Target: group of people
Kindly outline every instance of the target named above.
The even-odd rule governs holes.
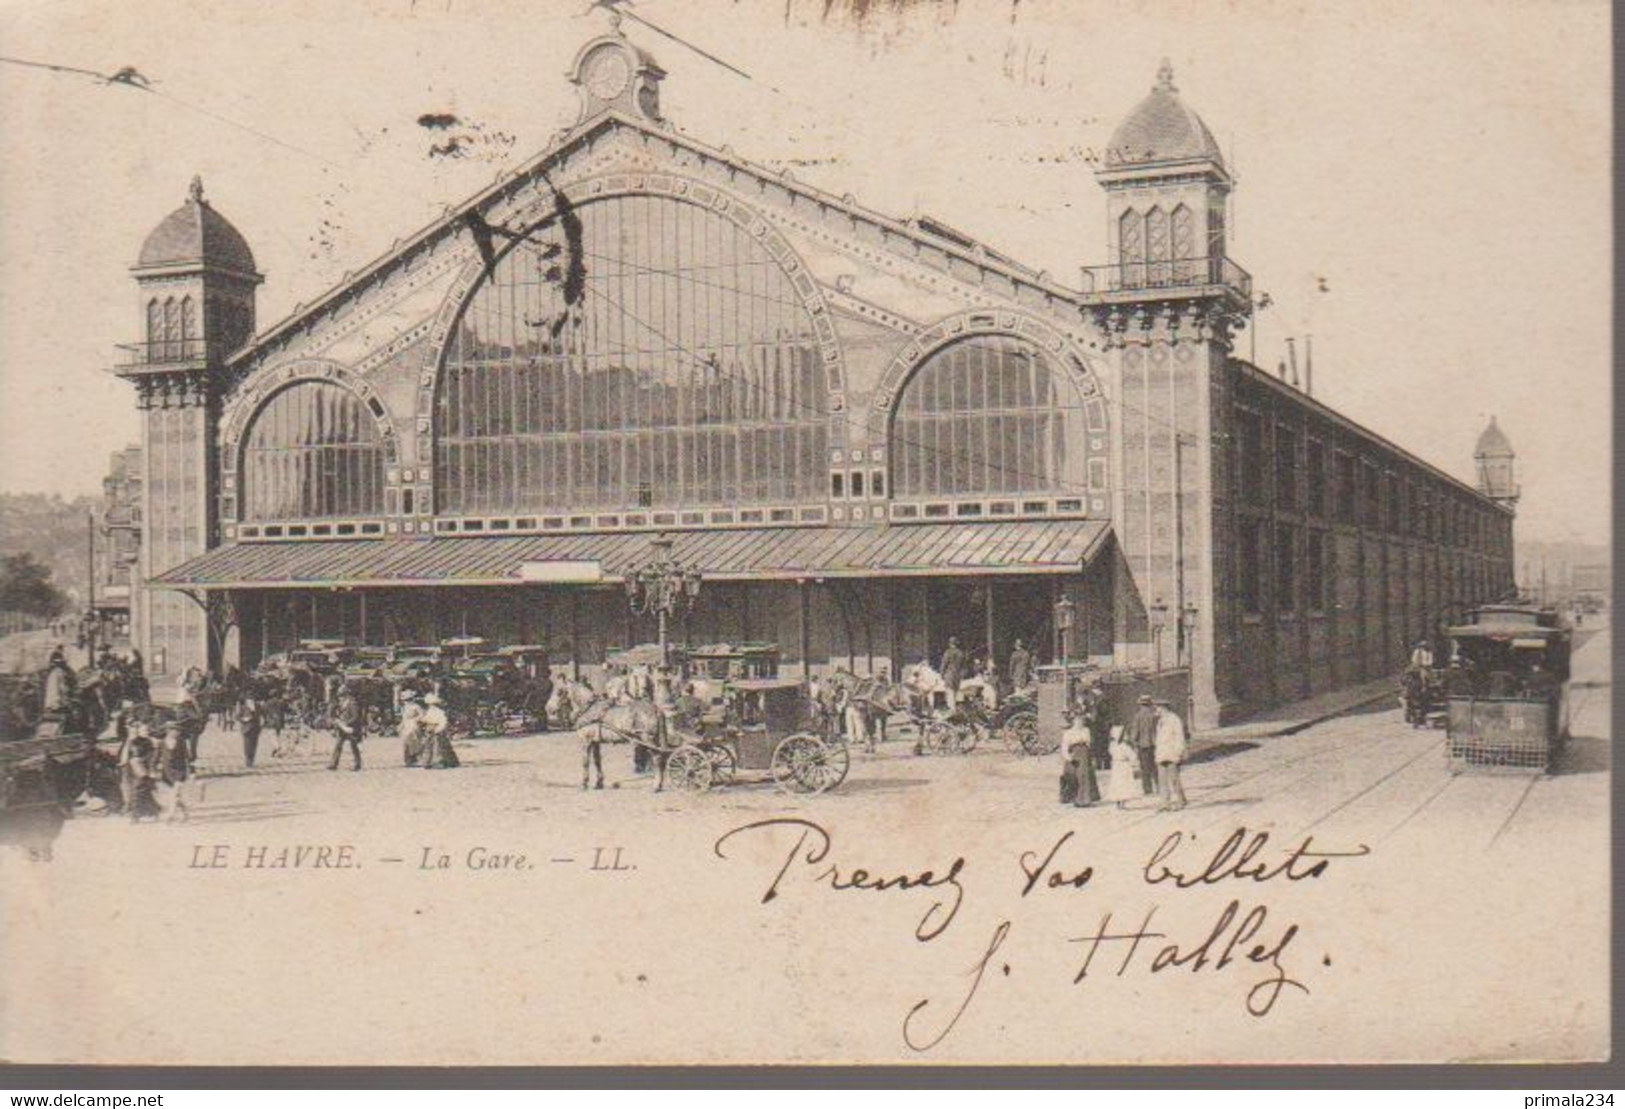
[[[147,820],[184,821],[189,819],[189,805],[195,758],[184,727],[179,721],[156,727],[137,719],[126,727],[117,759],[120,791],[124,812],[133,824]]]
[[[403,694],[399,730],[403,745],[403,762],[408,767],[430,769],[457,768],[460,764],[449,735],[449,720],[439,695],[433,692],[423,693],[409,690]],[[342,737],[335,749],[329,769],[337,769],[344,742]],[[359,752],[357,747],[354,768],[359,769]],[[359,732],[359,719],[356,726]]]
[[[974,689],[990,709],[1000,696],[1027,689],[1034,683],[1036,660],[1021,638],[1015,639],[1002,677],[991,655],[975,659],[962,648],[956,636],[950,636],[938,668],[945,689],[948,709],[957,709],[961,695]]]
[[[1069,711],[1061,745],[1066,758],[1061,784],[1061,801],[1082,807],[1105,800],[1122,808],[1135,799],[1157,793],[1162,811],[1179,811],[1187,805],[1180,772],[1190,746],[1185,723],[1166,700],[1159,701],[1143,693],[1131,718],[1125,724],[1109,724],[1099,719],[1099,700],[1089,697]],[[1098,736],[1106,734],[1106,758],[1100,758]],[[1104,790],[1100,781],[1102,770],[1105,776]]]

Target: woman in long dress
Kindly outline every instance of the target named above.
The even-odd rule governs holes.
[[[1109,751],[1111,763],[1105,799],[1116,803],[1118,808],[1125,808],[1128,802],[1141,796],[1142,791],[1136,776],[1139,766],[1138,751],[1126,741],[1124,726],[1115,724],[1110,730],[1110,740]]]
[[[415,691],[408,691],[404,694],[400,715],[399,735],[403,743],[403,762],[408,767],[417,766],[424,753],[424,739],[422,731],[422,722],[424,715],[424,709]]]

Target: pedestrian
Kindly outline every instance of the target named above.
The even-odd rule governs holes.
[[[1090,735],[1091,754],[1097,771],[1104,772],[1110,770],[1111,760],[1109,751],[1111,722],[1107,700],[1098,686],[1090,686],[1083,693],[1083,716]]]
[[[165,728],[161,744],[157,754],[156,791],[160,808],[166,821],[170,823],[189,821],[189,799],[192,764],[189,747],[182,725],[172,723]]]
[[[1069,803],[1077,807],[1086,807],[1102,799],[1091,755],[1089,733],[1080,715],[1074,712],[1067,712],[1067,725],[1061,735],[1061,747],[1065,757],[1061,781],[1062,804]]]
[[[257,699],[250,693],[245,696],[238,710],[237,717],[239,728],[242,738],[244,763],[247,768],[252,769],[255,765],[259,740],[263,727],[263,711]]]
[[[1022,639],[1018,638],[1015,642],[1008,663],[1008,669],[1012,690],[1017,692],[1027,689],[1032,680],[1032,656],[1026,648]]]
[[[1143,793],[1150,796],[1157,788],[1157,774],[1154,749],[1157,719],[1152,699],[1147,693],[1139,696],[1136,710],[1128,725],[1126,740],[1137,752],[1140,763],[1140,776]]]
[[[959,688],[965,676],[966,664],[966,656],[956,637],[951,636],[947,647],[942,657],[940,669],[942,679],[948,695],[948,704],[950,709],[956,707]]]
[[[138,721],[130,729],[128,739],[121,748],[119,757],[120,791],[124,810],[134,824],[143,818],[157,815],[157,806],[153,798],[153,765],[154,747],[149,734],[148,725],[143,721]]]
[[[438,694],[431,693],[424,698],[425,710],[420,726],[424,740],[421,766],[425,769],[457,768],[460,762],[453,749],[449,732],[449,721]]]
[[[1159,786],[1164,810],[1177,811],[1186,807],[1186,799],[1181,782],[1180,769],[1187,753],[1187,737],[1184,723],[1165,701],[1156,704],[1156,719],[1154,744],[1156,765],[1159,773]]]
[[[424,753],[422,726],[425,710],[416,691],[408,690],[403,695],[400,716],[399,734],[403,744],[403,762],[406,767],[416,767]]]
[[[344,747],[348,743],[351,750],[353,771],[361,771],[361,757],[360,746],[363,715],[359,702],[347,687],[340,692],[332,720],[332,726],[335,737],[335,743],[328,769],[333,772],[338,769]]]
[[[1128,802],[1142,795],[1136,780],[1140,769],[1138,753],[1127,741],[1125,736],[1126,730],[1123,725],[1113,725],[1110,732],[1109,752],[1111,759],[1111,767],[1106,789],[1106,799],[1116,803],[1119,809],[1126,808]]]

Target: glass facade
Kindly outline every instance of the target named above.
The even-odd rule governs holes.
[[[384,448],[373,417],[361,399],[343,386],[317,381],[301,381],[273,395],[254,418],[243,451],[243,520],[262,521],[377,515],[384,513]]]
[[[439,512],[476,512],[752,503],[823,499],[827,479],[828,401],[821,358],[810,315],[778,262],[746,231],[709,209],[675,198],[636,196],[590,202],[556,224],[512,244],[477,288],[449,340],[436,405],[436,456]]]
[[[1104,485],[1104,442],[1091,468],[1091,434],[1104,436],[1103,405],[1087,405],[1065,374],[1033,343],[1013,336],[987,335],[957,340],[928,356],[910,378],[897,404],[890,437],[893,495],[900,497],[1077,492]]]

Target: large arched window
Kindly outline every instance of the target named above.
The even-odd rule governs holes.
[[[1097,396],[1087,403],[1066,372],[1034,343],[1011,335],[981,335],[958,340],[935,351],[911,375],[897,403],[890,438],[893,491],[897,497],[969,496],[988,494],[1078,494],[1105,486],[1104,407]]]
[[[478,287],[448,342],[436,405],[436,453],[439,511],[468,512],[655,507],[822,499],[827,472],[828,398],[813,320],[780,263],[742,227],[710,209],[669,197],[627,196],[592,202],[512,246]]]
[[[383,513],[384,449],[374,418],[360,398],[342,386],[320,381],[300,381],[272,396],[255,417],[247,433],[242,460],[244,520],[259,521],[378,515]]]

